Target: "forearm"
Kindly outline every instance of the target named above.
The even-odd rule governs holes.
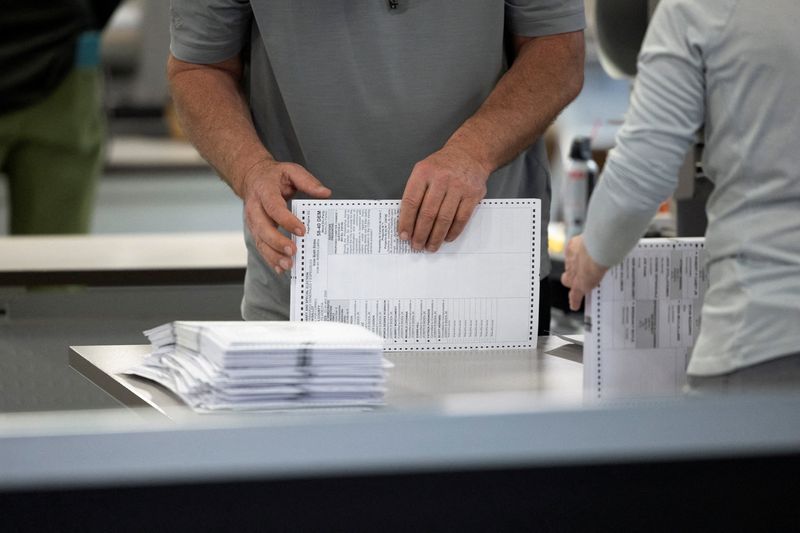
[[[610,267],[620,262],[642,237],[657,208],[657,203],[631,201],[623,184],[625,180],[617,176],[612,177],[613,172],[607,169],[592,195],[587,216],[587,222],[583,235],[583,240],[590,257],[599,265]]]
[[[516,59],[477,112],[464,123],[449,139],[447,145],[469,150],[478,159],[486,171],[492,172],[510,161],[539,138],[563,108],[579,94],[583,84],[584,52],[583,32],[572,32],[558,35],[534,38],[514,38],[518,54]]]
[[[241,90],[241,63],[237,58],[215,65],[194,65],[180,61],[170,55],[168,68],[170,88],[180,123],[186,135],[199,152],[240,197],[244,196],[243,181],[249,170],[261,161],[272,160],[271,156],[258,137],[253,125],[250,112]]]
[[[584,239],[587,250],[595,262],[608,266],[618,263],[643,235],[658,206],[672,194],[678,182],[678,174],[687,150],[695,140],[705,118],[706,87],[704,53],[687,36],[698,23],[695,19],[686,20],[683,9],[659,9],[652,20],[639,57],[636,82],[624,124],[618,133],[615,147],[610,153],[598,186],[593,193],[587,216]]]

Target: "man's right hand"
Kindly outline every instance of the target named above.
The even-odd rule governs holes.
[[[301,221],[291,213],[287,206],[287,201],[300,191],[314,198],[328,198],[332,192],[304,168],[297,164],[280,162],[270,159],[264,159],[251,167],[242,179],[239,192],[244,202],[245,220],[260,253],[270,267],[280,274],[291,268],[296,247],[290,238],[279,231],[280,227],[290,234],[301,236],[305,235],[305,228]]]
[[[275,161],[264,146],[253,125],[251,113],[242,91],[243,62],[238,54],[227,60],[212,64],[195,64],[182,61],[170,55],[168,65],[168,73],[171,91],[185,133],[203,156],[217,171],[244,202],[246,224],[255,240],[258,250],[269,266],[279,274],[291,268],[296,248],[291,239],[279,231],[280,227],[290,234],[301,236],[305,233],[304,225],[287,209],[287,201],[299,191],[315,198],[327,198],[332,192],[300,165]]]

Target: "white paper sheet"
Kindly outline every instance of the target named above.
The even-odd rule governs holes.
[[[359,324],[385,338],[386,350],[535,347],[537,338],[539,266],[540,199],[484,200],[476,209],[466,229],[456,241],[445,244],[435,253],[413,251],[408,242],[400,241],[396,231],[399,201],[350,201],[294,200],[293,211],[307,227],[306,237],[296,239],[298,254],[292,272],[291,301],[291,319],[303,321],[334,321]]]
[[[707,273],[704,266],[703,238],[643,239],[621,263],[610,270],[601,283],[586,299],[586,330],[584,348],[584,383],[589,396],[595,398],[631,398],[653,396],[672,396],[680,394],[686,379],[686,368],[699,326],[702,301],[708,285]]]
[[[174,392],[197,412],[211,412],[225,410],[262,410],[337,407],[360,407],[381,405],[384,401],[386,372],[392,365],[383,358],[383,339],[359,325],[324,322],[309,323],[266,321],[241,322],[177,321],[148,330],[144,333],[151,342],[152,354],[141,364],[125,371],[157,382]]]

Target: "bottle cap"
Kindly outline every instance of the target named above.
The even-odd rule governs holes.
[[[591,140],[589,137],[581,136],[574,139],[571,146],[569,157],[576,160],[588,161],[592,159],[591,150]]]

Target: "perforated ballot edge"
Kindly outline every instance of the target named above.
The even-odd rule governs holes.
[[[475,213],[482,209],[483,216],[473,216],[464,233],[452,244],[459,257],[459,271],[469,268],[469,264],[477,264],[480,271],[491,272],[494,264],[495,276],[480,277],[482,285],[500,284],[505,289],[514,284],[518,289],[511,298],[497,297],[463,298],[482,302],[490,308],[483,314],[494,318],[468,319],[474,325],[477,335],[458,335],[455,322],[446,311],[447,303],[458,296],[419,298],[430,300],[429,305],[420,309],[423,316],[434,317],[440,327],[433,333],[447,333],[443,335],[429,335],[435,328],[417,326],[410,336],[408,326],[402,328],[404,335],[395,335],[399,327],[387,316],[377,317],[355,311],[353,300],[348,303],[351,312],[343,312],[341,308],[332,309],[324,297],[312,299],[312,286],[324,277],[326,283],[338,283],[328,269],[322,272],[320,255],[327,255],[329,227],[322,230],[315,225],[321,211],[344,210],[369,208],[371,228],[370,238],[376,239],[375,212],[384,211],[382,244],[396,250],[396,255],[384,249],[382,255],[395,257],[399,261],[408,261],[410,255],[426,253],[412,250],[408,242],[399,241],[396,235],[396,218],[391,223],[391,232],[387,230],[386,210],[399,210],[400,200],[294,200],[291,209],[307,228],[305,237],[293,237],[297,247],[297,255],[291,273],[291,320],[329,320],[359,324],[384,337],[386,351],[486,349],[535,348],[537,340],[539,285],[539,234],[541,223],[541,201],[537,199],[493,199],[481,201]],[[467,235],[472,231],[472,242],[476,236],[501,231],[492,221],[493,213],[484,210],[498,207],[517,210],[511,218],[517,222],[503,229],[507,243],[516,243],[518,248],[493,254],[491,248],[459,252],[457,243],[469,243]],[[368,264],[377,255],[375,247],[351,239],[350,247],[364,246],[361,259]],[[478,253],[492,254],[492,261],[474,261]],[[385,309],[392,298],[378,298]],[[367,267],[368,276],[375,277],[375,270]],[[510,271],[514,273],[513,279],[502,279]],[[512,300],[518,312],[507,309]],[[503,259],[513,259],[514,265],[504,264]],[[438,304],[440,312],[432,308],[434,302]],[[400,301],[412,298],[395,298]],[[441,326],[447,319],[449,325]]]

